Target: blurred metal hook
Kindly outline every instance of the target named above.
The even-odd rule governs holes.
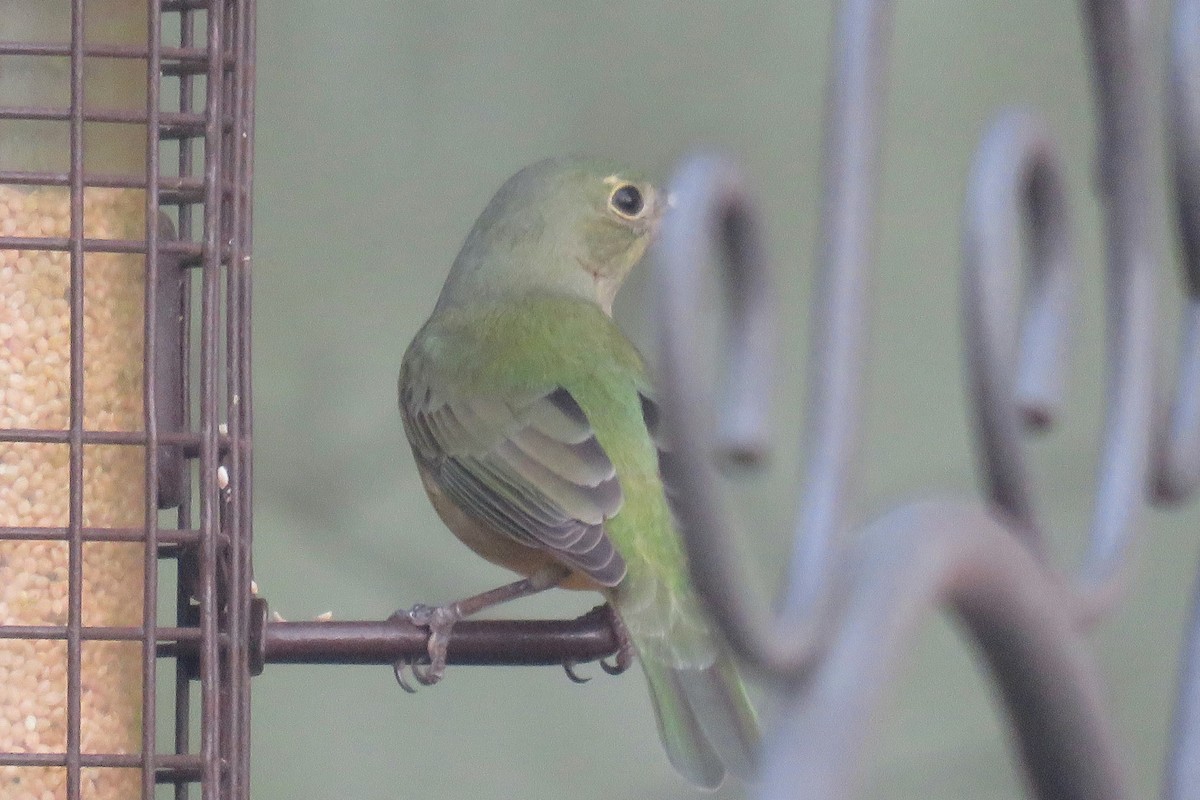
[[[1184,341],[1180,356],[1177,391],[1168,428],[1160,435],[1157,466],[1156,501],[1175,504],[1192,494],[1200,483],[1200,0],[1176,0],[1171,23],[1167,105],[1170,154],[1175,178],[1175,209],[1183,261],[1183,275],[1188,296],[1184,314]],[[1181,667],[1164,796],[1171,798],[1192,798],[1200,796],[1200,576],[1196,582]]]
[[[919,627],[940,607],[952,612],[986,660],[1008,717],[1016,731],[1014,747],[1019,751],[1034,794],[1043,800],[1116,800],[1129,796],[1127,770],[1108,714],[1100,674],[1076,626],[1073,594],[1064,581],[1052,577],[1003,523],[973,502],[922,502],[898,508],[867,528],[848,549],[831,585],[839,601],[829,649],[813,667],[805,683],[784,697],[764,746],[761,797],[841,800],[858,794],[862,758],[879,719],[879,710]]]
[[[1074,286],[1072,245],[1067,227],[1065,193],[1051,140],[1043,125],[1028,113],[1009,113],[994,125],[977,151],[964,215],[964,323],[981,467],[990,501],[1013,519],[1015,532],[1043,557],[1042,533],[1021,443],[1021,414],[1027,427],[1049,425],[1062,396]],[[1128,2],[1085,0],[1083,9],[1092,47],[1092,65],[1100,123],[1097,152],[1098,187],[1106,218],[1108,367],[1106,415],[1091,531],[1078,585],[1080,624],[1087,625],[1104,614],[1120,596],[1127,553],[1148,498],[1154,432],[1157,259],[1150,244],[1152,215],[1156,208],[1151,199],[1145,49],[1145,13]],[[1016,243],[1024,220],[1030,236],[1031,276],[1020,347],[1020,379],[1014,389],[1018,311],[1013,273],[1019,260]]]
[[[962,291],[966,362],[974,408],[981,475],[992,503],[1012,517],[1016,532],[1039,557],[1045,551],[1021,438],[1022,426],[1040,430],[1051,425],[1062,404],[1071,330],[1071,307],[1077,284],[1077,267],[1061,168],[1053,141],[1044,123],[1028,111],[1009,111],[995,121],[977,151],[968,187],[964,218]],[[1023,258],[1018,236],[1024,227],[1029,239],[1029,281],[1024,296],[1025,313],[1018,312],[1019,277],[1014,273]]]
[[[1158,261],[1152,246],[1151,217],[1160,207],[1154,202],[1150,182],[1153,168],[1149,137],[1151,90],[1145,61],[1148,11],[1145,4],[1126,0],[1083,0],[1083,14],[1092,50],[1092,70],[1098,119],[1096,167],[1099,197],[1104,213],[1107,261],[1107,375],[1105,424],[1092,525],[1081,575],[1082,588],[1093,598],[1094,616],[1103,612],[1121,593],[1122,570],[1147,502],[1150,485],[1150,459],[1155,408],[1155,380],[1158,334],[1156,322]]]
[[[747,595],[754,584],[729,538],[736,526],[721,501],[719,483],[712,464],[711,421],[715,416],[713,392],[703,379],[702,318],[695,311],[702,306],[702,279],[720,266],[729,277],[725,285],[742,298],[731,303],[731,357],[746,359],[737,381],[730,381],[730,402],[747,402],[752,409],[724,427],[738,435],[735,448],[761,440],[765,427],[765,402],[773,322],[769,306],[768,276],[744,181],[729,161],[703,155],[687,161],[672,183],[677,206],[666,216],[655,246],[655,291],[659,324],[663,429],[668,445],[659,460],[676,507],[681,528],[689,534],[689,563],[696,581],[709,589],[701,594],[732,644],[748,662],[775,674],[791,674],[806,662],[814,649],[815,633],[807,617],[778,621],[788,635],[778,636],[763,610],[767,603]]]
[[[833,564],[837,540],[843,532],[855,468],[861,416],[863,362],[868,332],[867,285],[876,196],[884,52],[891,20],[890,3],[848,0],[839,12],[834,68],[827,100],[820,263],[813,318],[806,442],[807,482],[800,507],[791,565],[777,630],[745,595],[751,582],[727,539],[732,523],[721,504],[706,447],[712,402],[700,379],[697,322],[699,274],[714,269],[716,252],[722,253],[727,272],[751,276],[730,281],[731,286],[765,286],[765,267],[743,180],[731,163],[710,157],[697,158],[682,167],[671,187],[679,206],[666,217],[655,251],[665,426],[673,449],[670,460],[676,494],[687,499],[676,510],[689,537],[690,566],[725,634],[747,662],[779,678],[791,679],[805,668],[816,648],[823,591]],[[769,291],[744,291],[745,301],[731,303],[734,330],[770,337]],[[744,399],[768,396],[768,369],[755,362],[733,380]],[[759,417],[755,411],[739,422],[726,422],[726,430],[744,430]],[[733,347],[748,347],[746,338],[733,335]]]
[[[844,797],[853,791],[867,730],[905,636],[934,607],[956,612],[986,656],[1015,726],[1033,790],[1041,797],[1126,797],[1127,777],[1103,702],[1097,671],[1079,638],[1081,629],[1108,609],[1120,592],[1123,570],[1150,488],[1155,399],[1156,287],[1150,154],[1144,6],[1127,0],[1084,0],[1081,5],[1090,40],[1098,118],[1098,186],[1105,214],[1108,270],[1107,404],[1092,527],[1080,579],[1071,582],[1047,564],[1020,441],[1022,426],[1048,426],[1061,403],[1075,277],[1064,190],[1052,143],[1039,121],[1024,113],[1003,117],[980,150],[966,212],[964,296],[982,468],[996,518],[980,507],[953,503],[920,503],[886,516],[847,546],[841,545],[856,461],[883,88],[883,66],[890,33],[891,3],[884,0],[846,0],[839,11],[826,116],[822,235],[812,335],[806,445],[807,468],[784,607],[775,619],[746,595],[751,583],[729,540],[736,527],[723,507],[710,457],[713,402],[701,376],[697,323],[700,277],[722,254],[725,269],[757,277],[759,248],[730,230],[755,233],[744,182],[730,162],[706,157],[686,162],[673,187],[681,203],[667,219],[656,250],[664,423],[671,449],[665,468],[699,592],[743,660],[788,684],[783,711],[766,739],[763,796]],[[1022,321],[1015,273],[1021,223],[1028,223],[1031,272]],[[733,329],[741,331],[767,311],[735,300]],[[1197,203],[1180,210],[1193,259]],[[1196,448],[1177,435],[1166,459],[1176,465]],[[1187,131],[1195,131],[1194,84],[1185,111]],[[1187,34],[1189,71],[1195,74],[1196,33]],[[760,399],[766,390],[745,379],[737,387]],[[1195,197],[1194,171],[1179,179]],[[1185,376],[1182,399],[1199,395]],[[764,377],[769,372],[755,362],[745,374]],[[1189,260],[1194,298],[1200,272]],[[1193,413],[1181,399],[1176,415]],[[734,339],[734,357],[747,346]]]
[[[1178,0],[1174,7],[1171,26],[1167,108],[1168,141],[1174,182],[1176,222],[1180,239],[1184,283],[1187,293],[1176,392],[1168,424],[1160,434],[1156,461],[1155,501],[1164,504],[1175,504],[1187,499],[1200,485],[1200,2],[1196,0]]]

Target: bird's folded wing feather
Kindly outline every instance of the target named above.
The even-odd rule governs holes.
[[[546,551],[565,564],[585,573],[603,586],[615,586],[625,576],[626,564],[607,535],[603,524],[621,508],[623,496],[613,463],[600,445],[585,414],[568,390],[558,387],[516,398],[482,397],[450,398],[419,379],[402,387],[401,407],[409,440],[424,469],[460,509],[523,544]]]

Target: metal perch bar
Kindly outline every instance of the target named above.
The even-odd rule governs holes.
[[[402,618],[377,621],[268,621],[268,604],[259,598],[251,603],[247,641],[251,675],[261,674],[264,664],[330,664],[393,665],[399,661],[418,662],[427,657],[428,630]],[[599,606],[574,620],[464,620],[455,626],[450,639],[448,664],[527,666],[582,664],[614,655],[619,644],[613,626],[613,615],[608,606]],[[199,651],[199,636],[182,636],[189,629],[160,629],[158,652],[159,657],[176,657],[195,666]]]
[[[464,620],[456,625],[450,639],[448,663],[466,665],[557,665],[595,661],[613,654],[618,647],[607,606],[602,606],[575,620]],[[260,663],[323,663],[392,665],[400,660],[418,661],[427,656],[428,630],[401,619],[373,622],[268,622],[260,643]],[[180,651],[188,645],[180,642]]]

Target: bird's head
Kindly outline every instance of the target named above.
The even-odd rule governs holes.
[[[537,292],[560,293],[592,300],[610,314],[613,299],[630,270],[641,259],[657,228],[667,205],[667,196],[638,174],[608,161],[572,157],[543,160],[520,170],[501,187],[476,222],[451,270],[440,303],[454,302],[457,295],[486,295]]]

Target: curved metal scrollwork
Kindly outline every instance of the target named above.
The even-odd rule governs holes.
[[[1097,184],[1104,213],[1107,261],[1107,402],[1093,516],[1083,567],[1073,576],[1050,565],[1021,443],[1023,429],[1049,426],[1061,403],[1077,277],[1066,196],[1055,147],[1044,125],[1031,112],[1008,111],[988,130],[975,159],[964,216],[964,321],[980,468],[987,501],[918,501],[886,515],[850,539],[846,532],[860,415],[885,57],[892,6],[883,0],[845,0],[837,24],[825,135],[822,232],[810,364],[806,476],[784,604],[774,617],[760,599],[745,597],[746,570],[728,539],[733,522],[723,507],[711,462],[713,403],[700,371],[699,287],[703,274],[724,267],[733,293],[729,368],[735,371],[724,426],[735,451],[753,450],[762,440],[773,334],[769,283],[748,191],[735,166],[711,155],[686,162],[676,177],[677,211],[666,222],[655,253],[664,422],[673,452],[666,465],[694,576],[707,605],[742,659],[780,685],[781,708],[764,746],[762,797],[842,798],[854,794],[872,715],[914,630],[935,608],[953,613],[982,652],[1016,731],[1016,745],[1036,796],[1043,798],[1128,798],[1126,767],[1103,700],[1098,669],[1081,635],[1118,600],[1129,549],[1148,501],[1179,503],[1200,484],[1200,0],[1177,0],[1171,28],[1170,142],[1188,302],[1178,383],[1169,415],[1156,409],[1157,252],[1147,57],[1147,8],[1131,0],[1083,0],[1081,10],[1090,41],[1098,121]],[[1196,612],[1185,660],[1168,796],[1200,797],[1200,612]],[[1028,253],[1026,290],[1020,293],[1021,254]]]
[[[1025,111],[1003,114],[981,144],[970,179],[964,219],[963,321],[970,358],[966,360],[975,412],[982,473],[992,505],[1007,512],[1032,551],[1045,552],[1031,484],[1021,447],[1022,428],[1044,429],[1053,423],[1063,399],[1072,301],[1077,277],[1077,264],[1069,225],[1065,186],[1054,142],[1043,122]],[[1020,243],[1015,235],[1025,223],[1029,233],[1030,273],[1025,310],[1018,311],[1020,283],[1014,269],[1022,262]]]

